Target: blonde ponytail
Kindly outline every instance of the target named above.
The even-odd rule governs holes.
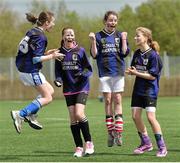
[[[151,46],[152,50],[153,48],[159,55],[160,49],[160,47],[157,41],[152,41]]]

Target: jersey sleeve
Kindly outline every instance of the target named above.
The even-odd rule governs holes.
[[[152,76],[156,77],[160,75],[162,68],[162,62],[160,56],[158,54],[154,54],[152,58],[151,59],[149,66],[148,71]]]
[[[82,53],[83,51],[82,61],[82,65],[83,69],[82,74],[84,77],[88,77],[92,75],[92,67],[90,63],[86,53],[84,49],[83,49]]]
[[[55,80],[62,81],[62,74],[61,76],[62,72],[62,66],[60,61],[59,60],[55,60]]]
[[[130,67],[131,65],[131,67],[136,65],[135,61],[136,55],[137,52],[135,52],[131,61]]]

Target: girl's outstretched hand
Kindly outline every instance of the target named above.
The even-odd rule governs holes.
[[[129,67],[125,72],[126,74],[131,75],[135,75],[137,71],[135,67],[133,66],[131,67]]]
[[[51,50],[47,50],[45,53],[45,55],[49,55],[57,51],[60,51],[57,49],[49,49]]]
[[[52,53],[51,54],[53,59],[56,59],[61,61],[61,59],[62,61],[65,56],[65,54],[59,53],[59,50],[56,50]]]

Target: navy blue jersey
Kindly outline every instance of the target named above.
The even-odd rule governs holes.
[[[61,47],[60,49],[60,53],[66,54],[63,60],[62,61],[56,60],[55,63],[55,76],[57,80],[62,80],[63,82],[63,91],[64,95],[69,95],[76,94],[82,92],[89,92],[90,86],[89,81],[89,77],[92,73],[92,68],[90,64],[86,54],[84,48],[77,46],[75,48],[71,49],[66,49],[65,47]]]
[[[134,66],[137,70],[139,72],[148,73],[155,77],[155,80],[149,80],[141,78],[137,76],[136,77],[135,83],[134,86],[133,94],[138,95],[155,98],[157,98],[159,90],[159,81],[162,68],[162,62],[159,55],[154,50],[150,49],[142,53],[139,48],[137,51],[135,51],[132,61],[131,66]]]
[[[43,56],[47,46],[47,39],[42,30],[36,27],[37,28],[33,28],[27,32],[25,36],[21,41],[19,44],[18,53],[16,57],[16,65],[19,71],[22,72],[29,73],[38,72],[42,67],[42,63],[40,62],[33,64],[33,57],[39,57]]]
[[[115,31],[111,33],[107,33],[105,30],[99,32],[95,35],[96,37],[97,55],[95,59],[97,60],[97,64],[99,73],[99,77],[108,76],[124,76],[125,67],[125,63],[124,58],[125,57],[129,54],[129,47],[127,50],[126,54],[123,54],[122,49],[122,45],[121,32],[117,31]]]

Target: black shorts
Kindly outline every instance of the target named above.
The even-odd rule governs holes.
[[[143,96],[135,95],[133,95],[132,98],[131,103],[131,107],[139,107],[143,108],[150,107],[156,107],[157,101],[157,99],[155,98]]]
[[[65,97],[67,106],[71,106],[76,104],[79,103],[85,105],[86,105],[86,103],[88,95],[88,94],[83,92],[81,93],[80,93],[72,95],[66,95]]]

